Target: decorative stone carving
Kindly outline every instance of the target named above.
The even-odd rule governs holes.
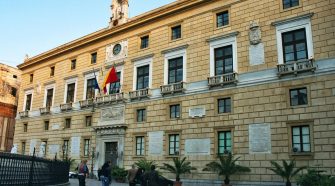
[[[128,0],[112,0],[111,11],[111,15],[110,19],[109,28],[116,26],[120,24],[126,23],[128,19],[128,9],[129,3],[128,5]]]
[[[111,125],[119,124],[123,124],[124,122],[124,107],[122,106],[120,107],[111,107],[103,109],[101,109],[101,118],[99,122],[98,121],[98,126]]]
[[[15,154],[17,154],[17,146],[19,145],[15,144],[14,144],[12,148],[10,153]]]
[[[122,42],[110,44],[106,46],[106,62],[108,66],[108,63],[116,63],[123,62],[123,60],[127,57],[128,49],[128,41],[127,40],[123,41],[120,41]],[[121,46],[121,52],[116,55],[114,55],[113,50],[114,46],[118,44],[122,45]]]
[[[253,21],[250,25],[249,38],[251,46],[252,45],[256,45],[260,43],[261,43],[261,31],[259,26],[257,22]]]

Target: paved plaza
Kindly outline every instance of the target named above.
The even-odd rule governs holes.
[[[93,179],[86,179],[86,186],[100,186],[102,185],[100,181]],[[69,179],[70,185],[71,186],[79,186],[79,184],[78,179],[74,178],[73,179]],[[127,186],[130,184],[124,183],[118,183],[114,181],[113,181],[111,185],[112,186]]]

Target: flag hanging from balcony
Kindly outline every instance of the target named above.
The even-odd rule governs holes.
[[[114,65],[110,70],[108,74],[106,76],[104,80],[103,89],[105,95],[107,92],[107,84],[109,84],[114,83],[119,81],[119,79],[118,79],[116,71]]]
[[[94,81],[94,87],[95,91],[97,89],[100,93],[100,88],[98,82],[97,83],[97,79],[95,76]]]

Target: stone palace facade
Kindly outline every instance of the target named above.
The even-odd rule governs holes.
[[[240,164],[250,167],[252,172],[233,177],[234,182],[266,183],[283,181],[266,168],[271,166],[269,160],[297,160],[297,165],[319,166],[330,174],[335,174],[335,30],[334,1],[286,0],[263,1],[245,0],[179,0],[132,18],[127,17],[128,1],[113,1],[111,19],[108,27],[65,44],[41,54],[27,59],[17,67],[23,71],[14,144],[18,145],[18,153],[32,154],[34,147],[39,156],[50,158],[67,156],[76,159],[88,159],[95,172],[107,160],[112,160],[114,164],[127,168],[141,158],[156,161],[159,166],[166,162],[171,162],[173,157],[187,157],[197,169],[192,174],[183,176],[182,180],[197,180],[207,185],[219,179],[217,175],[201,171],[208,162],[218,159],[218,155],[231,152],[240,158]],[[108,86],[110,94],[105,96],[93,88],[95,76],[101,88],[104,78],[114,64],[120,81]]]

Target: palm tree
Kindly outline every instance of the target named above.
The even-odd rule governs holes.
[[[176,175],[176,181],[179,182],[180,180],[180,175],[187,173],[191,173],[191,170],[196,170],[196,168],[191,166],[191,162],[186,161],[186,157],[184,157],[181,161],[179,157],[175,158],[173,158],[174,165],[169,165],[171,164],[164,163],[164,167],[160,168],[166,170]]]
[[[250,168],[235,164],[238,161],[239,157],[234,159],[232,154],[230,153],[227,155],[223,155],[225,156],[220,155],[219,158],[220,161],[219,162],[213,161],[207,164],[203,171],[210,171],[218,173],[221,177],[221,175],[225,176],[224,183],[228,185],[230,181],[230,179],[229,179],[231,175],[241,172],[250,172]]]
[[[153,165],[157,166],[156,165],[155,161],[151,161],[147,160],[145,158],[138,160],[135,164],[136,166],[142,169],[146,172],[149,172],[151,170],[151,166]]]
[[[280,176],[284,179],[286,179],[286,186],[291,186],[291,178],[295,176],[299,172],[302,170],[308,168],[305,166],[301,167],[294,170],[295,166],[295,162],[294,160],[289,163],[288,163],[284,160],[282,160],[283,164],[283,167],[278,164],[277,162],[273,161],[271,161],[271,164],[275,167],[271,168],[267,168],[275,173]]]

